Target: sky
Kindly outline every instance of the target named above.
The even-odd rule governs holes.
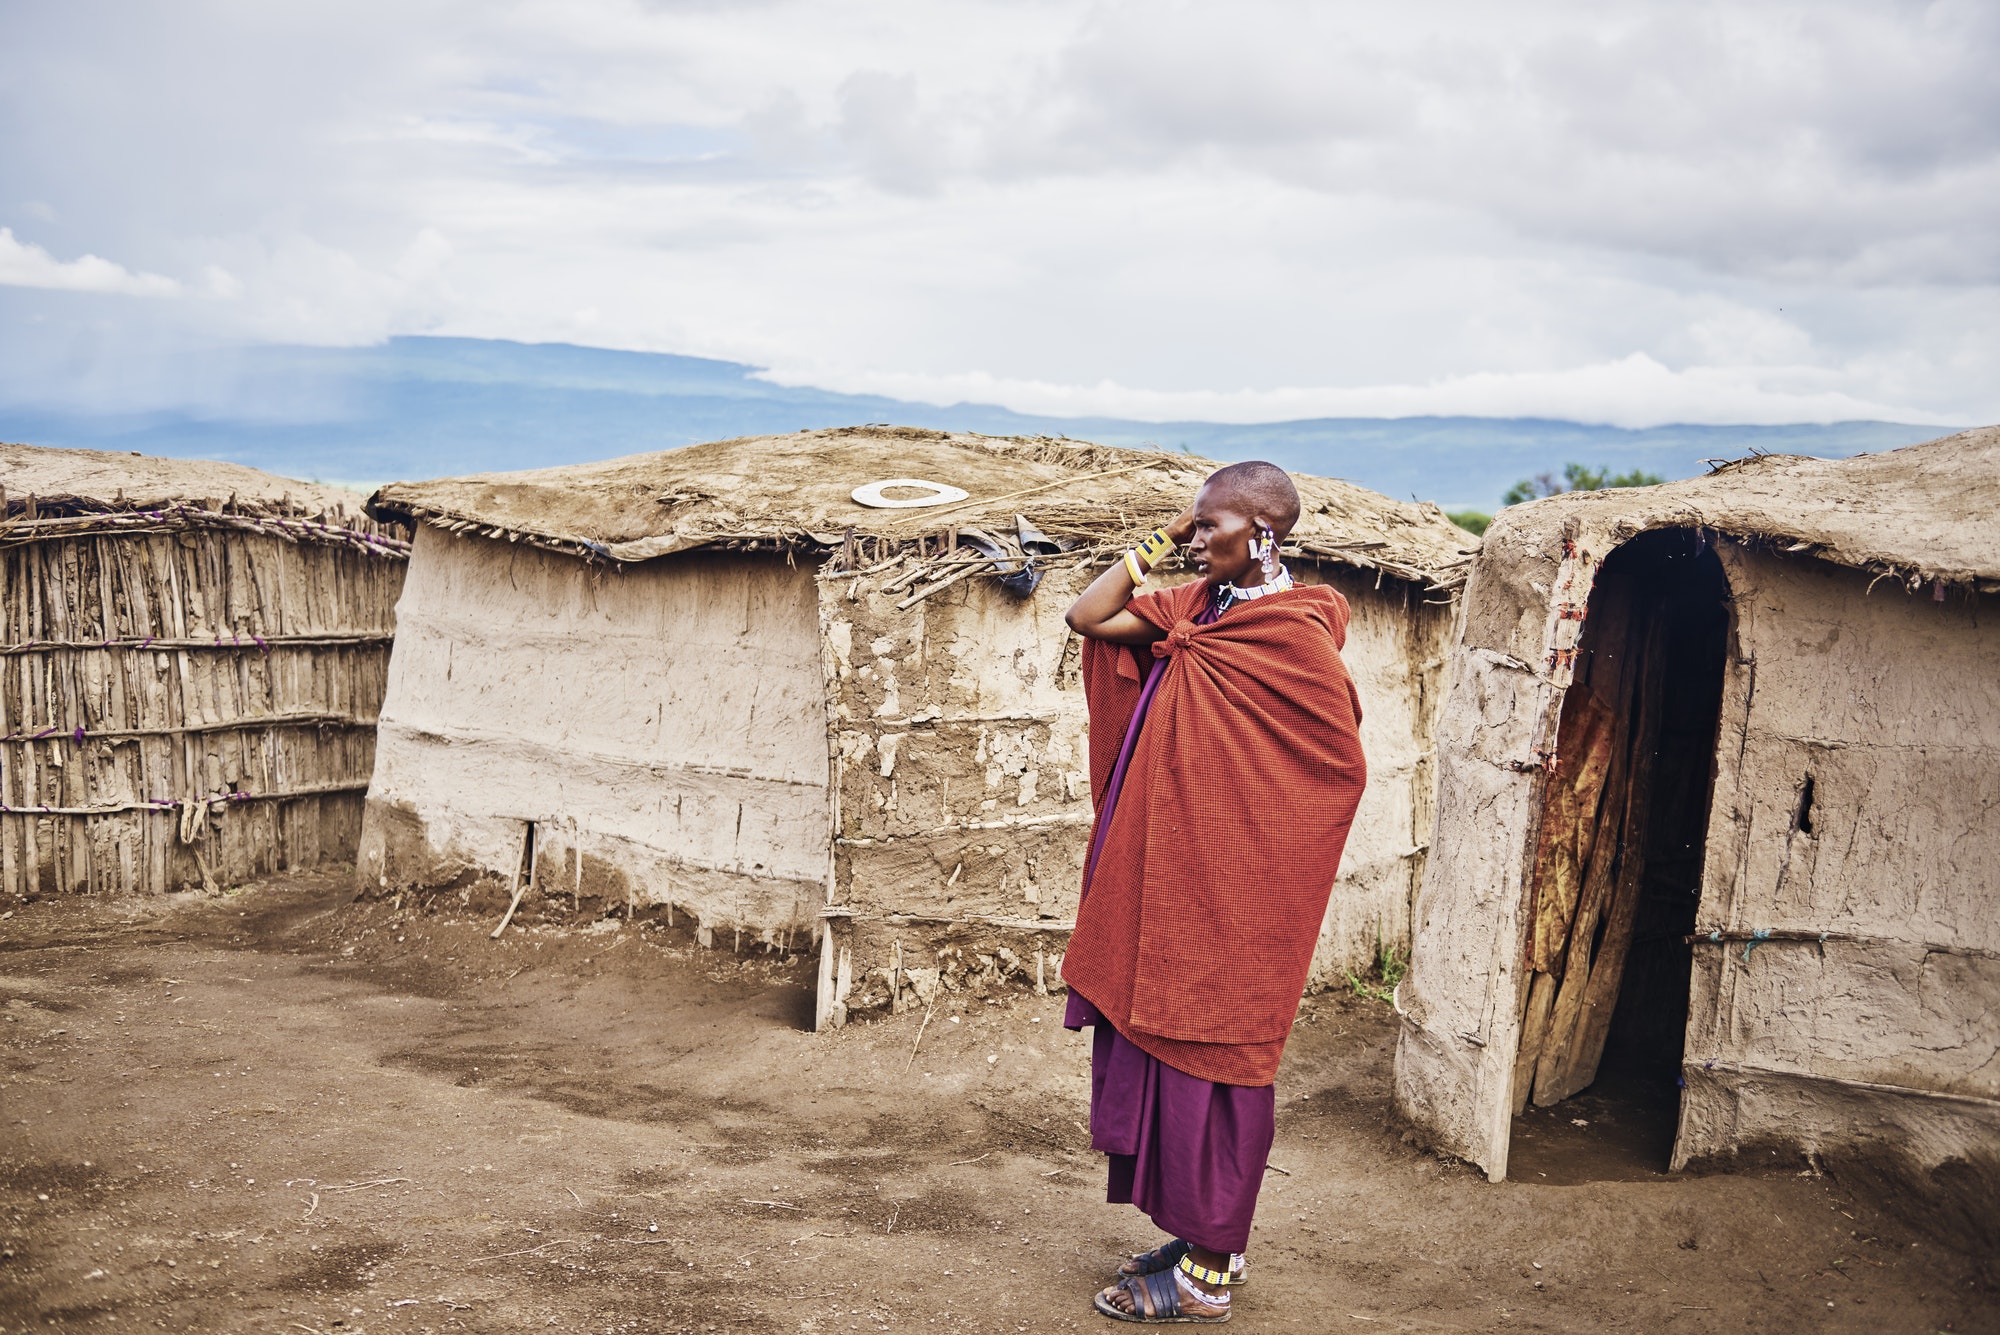
[[[180,0],[175,4],[0,1],[0,404],[232,412],[253,396],[228,352],[260,344],[369,345],[395,335],[435,334],[679,353],[756,364],[779,383],[945,404],[970,399],[1034,413],[1257,423],[1315,416],[1542,416],[1625,426],[1885,420],[1958,426],[2000,420],[2000,6],[1986,0],[1375,3],[1127,3],[582,0]]]

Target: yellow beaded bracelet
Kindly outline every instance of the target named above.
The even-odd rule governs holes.
[[[1180,1268],[1194,1278],[1208,1284],[1226,1287],[1233,1282],[1232,1272],[1212,1270],[1194,1263],[1191,1254],[1183,1254],[1178,1264]]]

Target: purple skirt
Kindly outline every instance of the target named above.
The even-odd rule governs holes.
[[[1093,1148],[1109,1156],[1108,1202],[1134,1204],[1168,1234],[1217,1253],[1244,1252],[1275,1131],[1275,1086],[1233,1086],[1200,1079],[1173,1068],[1137,1047],[1103,1018],[1094,1005],[1072,990],[1065,1015],[1066,1027],[1094,1026],[1090,1128]]]

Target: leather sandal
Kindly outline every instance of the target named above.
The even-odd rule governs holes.
[[[1115,1285],[1094,1295],[1094,1307],[1103,1315],[1122,1322],[1154,1324],[1180,1323],[1195,1324],[1220,1324],[1230,1320],[1233,1311],[1226,1307],[1219,1316],[1197,1315],[1184,1311],[1181,1305],[1181,1292],[1174,1268],[1148,1274],[1127,1276]],[[1130,1296],[1134,1306],[1131,1312],[1123,1311],[1110,1301],[1110,1295],[1123,1288]]]

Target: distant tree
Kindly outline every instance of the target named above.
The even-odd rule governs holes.
[[[1504,493],[1502,499],[1503,507],[1558,494],[1569,489],[1551,473],[1543,472],[1532,477],[1520,480]]]
[[[1484,512],[1469,510],[1447,512],[1447,518],[1457,526],[1475,535],[1483,535],[1491,522],[1491,515]]]
[[[1637,469],[1613,475],[1604,467],[1594,468],[1572,462],[1564,465],[1561,481],[1547,471],[1519,481],[1503,495],[1502,504],[1508,506],[1567,492],[1659,485],[1666,481],[1662,476]]]

